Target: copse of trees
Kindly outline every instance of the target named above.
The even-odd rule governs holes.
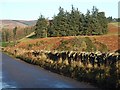
[[[0,40],[6,42],[10,41],[11,35],[10,31],[8,30],[10,29],[4,28],[3,27],[1,32],[2,40]]]
[[[64,11],[64,8],[60,7],[59,8],[59,13],[53,17],[53,18],[50,22],[41,15],[38,20],[35,27],[36,27],[35,30],[36,36],[38,37],[55,36],[69,36],[86,35],[100,35],[105,34],[109,31],[107,29],[108,19],[106,17],[104,12],[99,12],[99,11],[94,5],[93,8],[91,11],[89,10],[88,9],[86,14],[81,13],[78,9],[79,8],[75,8],[72,4],[72,8],[70,12],[66,11]],[[48,21],[49,23],[49,24],[47,23]]]
[[[2,37],[1,36],[2,40],[0,41],[4,42],[8,42],[17,40],[21,39],[30,34],[33,32],[34,32],[35,28],[34,30],[34,26],[30,26],[28,27],[23,28],[19,27],[14,27],[13,29],[3,28],[2,29],[0,33],[1,33]]]
[[[107,19],[109,23],[112,22],[120,22],[120,18],[113,18],[112,16],[108,16],[110,17],[107,17]]]

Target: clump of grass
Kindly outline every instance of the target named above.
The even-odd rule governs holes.
[[[76,37],[70,40],[62,40],[61,43],[57,49],[58,50],[62,50],[60,51],[64,50],[68,50],[67,51],[71,50],[76,51],[85,51],[89,52],[92,51],[96,51],[96,47],[90,38],[88,37],[83,38],[79,37]]]
[[[95,44],[98,45],[98,49],[97,47],[98,51],[104,52],[108,52],[108,47],[104,44],[100,42],[96,41],[95,40]]]
[[[0,42],[0,46],[5,47],[10,46],[14,46],[14,42]]]
[[[87,52],[96,51],[96,47],[92,41],[89,37],[85,37],[84,40],[85,41],[87,46],[86,50]]]

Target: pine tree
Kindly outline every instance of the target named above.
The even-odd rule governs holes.
[[[63,8],[59,7],[59,12],[57,16],[54,16],[52,26],[51,24],[52,36],[66,36],[67,35],[66,30],[67,32],[67,18],[66,13],[65,13]]]
[[[101,27],[98,29],[102,31],[101,32],[100,34],[106,34],[108,31],[107,26],[108,22],[106,16],[105,18],[105,13],[103,12],[99,12],[98,15],[98,20]]]
[[[91,21],[93,25],[92,30],[92,35],[96,35],[101,34],[101,27],[98,20],[98,9],[94,6],[93,5],[92,13],[91,17],[92,15],[92,21]]]
[[[85,21],[86,19],[84,14],[81,14],[80,16],[79,23],[80,21],[79,26],[79,35],[83,35],[84,33],[85,26],[84,28],[85,24]]]
[[[85,29],[84,33],[87,35],[91,35],[92,29],[92,19],[90,13],[90,12],[91,11],[87,10],[86,16],[85,20],[86,18],[85,22],[86,26],[85,24],[85,28],[84,31]]]
[[[70,34],[75,36],[80,34],[80,29],[82,28],[80,28],[82,24],[81,25],[80,19],[81,21],[81,15],[80,17],[81,13],[78,11],[78,7],[76,10],[72,4],[72,9],[70,14],[68,14],[68,20],[69,28],[71,33]]]
[[[44,15],[41,15],[38,20],[35,27],[37,27],[35,29],[35,33],[37,37],[43,37],[41,38],[46,37],[47,37],[47,33],[48,21],[42,16]]]

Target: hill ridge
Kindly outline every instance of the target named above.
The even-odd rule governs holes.
[[[37,20],[28,20],[30,21],[26,20],[12,20],[6,19],[4,20],[0,20],[1,24],[0,22],[0,27],[4,28],[8,28],[11,29],[17,26],[17,27],[21,27],[34,26],[36,24]]]

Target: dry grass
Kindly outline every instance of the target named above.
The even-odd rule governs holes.
[[[118,49],[118,29],[120,29],[116,26],[112,24],[109,24],[108,26],[108,30],[109,30],[108,34],[104,35],[96,36],[97,35],[91,36],[74,36],[58,37],[52,37],[44,38],[32,39],[26,38],[22,40],[21,41],[16,47],[28,48],[29,45],[32,44],[32,48],[30,49],[38,50],[36,49],[43,50],[53,50],[57,48],[61,43],[61,40],[68,40],[72,39],[76,37],[88,37],[92,40],[97,39],[95,40],[105,44],[108,48],[110,51],[114,51]],[[37,45],[36,44],[36,43],[41,43]]]

